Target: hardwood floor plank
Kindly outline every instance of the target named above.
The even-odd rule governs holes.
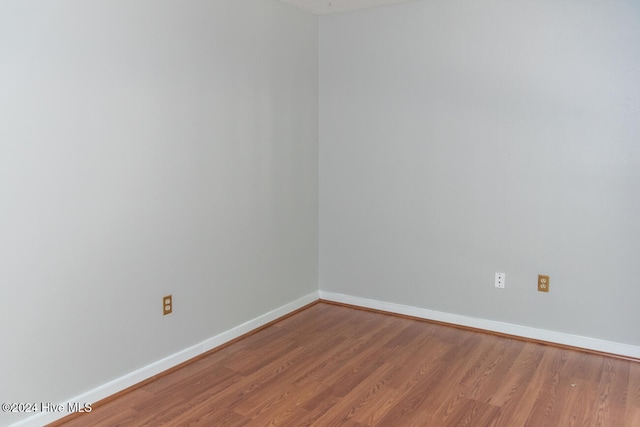
[[[440,419],[435,419],[433,425],[470,426],[488,426],[492,421],[496,419],[500,410],[499,407],[472,399],[463,399],[460,405],[455,406],[456,409],[447,416]],[[417,419],[415,425],[419,425],[420,419]]]
[[[556,416],[552,421],[559,426],[566,426],[570,427],[577,426],[589,426],[591,422],[589,415],[592,411],[598,396],[598,385],[596,382],[576,377],[570,377],[568,382],[564,383],[562,393],[565,397],[563,404],[563,410],[556,412]]]
[[[626,400],[629,378],[629,366],[614,359],[604,358],[600,375],[597,404],[597,416],[593,426],[598,427],[612,425],[623,425],[626,406]]]
[[[625,417],[626,426],[630,427],[635,426],[640,426],[640,363],[638,364],[633,364],[629,365],[629,379],[627,399],[627,407]]]
[[[242,417],[242,416],[232,411],[226,410],[217,410],[214,408],[208,408],[208,410],[200,413],[197,412],[185,414],[185,417],[176,419],[176,426],[205,427],[215,426],[236,427],[248,426],[251,421],[250,419]]]
[[[307,364],[309,359],[320,356],[327,353],[332,346],[307,345],[294,359],[288,359],[291,366],[286,373],[282,367],[277,375],[273,377],[272,381],[263,385],[266,387],[270,387],[275,393],[253,393],[245,397],[235,408],[238,412],[248,416],[259,413],[274,407],[283,401],[288,401],[294,398],[300,406],[311,396],[305,397],[309,394],[314,395],[308,390],[313,390],[317,389],[317,383],[313,382],[301,385],[295,381],[306,374],[309,368]],[[335,345],[341,342],[341,337],[336,337],[328,343]]]
[[[328,425],[339,425],[343,422],[348,421],[364,424],[368,424],[373,414],[385,396],[384,392],[388,390],[385,386],[395,374],[400,367],[388,364],[384,364],[377,367],[376,371],[374,372],[350,391],[344,398],[340,398],[340,394],[333,392],[332,395],[339,397],[339,399],[323,417],[324,422]]]
[[[516,357],[502,381],[494,392],[487,400],[487,402],[501,407],[508,407],[511,401],[516,401],[521,397],[540,363],[545,351],[544,346],[537,344],[525,343],[520,352]]]
[[[570,427],[575,426],[640,427],[640,363],[427,322],[332,304],[318,303],[261,330],[144,384],[120,396],[94,406],[94,411],[54,424],[68,426],[344,426],[350,427],[395,426]]]
[[[528,424],[533,426],[550,425],[553,418],[553,414],[559,407],[559,390],[561,386],[560,364],[562,363],[562,354],[558,354],[552,359],[552,364],[546,374],[537,398],[527,422]]]
[[[380,425],[394,425],[393,423],[399,423],[395,425],[401,425],[409,424],[417,415],[421,413],[421,406],[425,405],[434,396],[428,391],[436,389],[433,385],[437,383],[447,373],[445,364],[441,360],[434,363],[424,364],[416,372],[409,382],[405,383],[402,391],[397,395],[392,408],[380,421]]]
[[[304,403],[301,405],[307,409],[307,415],[300,420],[298,426],[309,426],[318,425],[317,422],[322,416],[341,400],[341,399],[331,394],[330,388],[322,384],[318,383],[318,393],[310,399],[306,399]]]

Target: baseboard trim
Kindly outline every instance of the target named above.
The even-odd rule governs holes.
[[[491,332],[513,337],[522,338],[538,342],[563,346],[636,361],[640,361],[640,347],[587,337],[545,330],[524,326],[442,312],[416,307],[364,298],[319,290],[320,299],[329,302],[333,302],[395,314],[443,323],[454,326],[459,326],[472,329]]]
[[[162,374],[166,374],[181,365],[189,363],[210,352],[240,338],[257,331],[312,304],[317,303],[319,299],[319,293],[316,291],[291,302],[192,346],[107,383],[62,403],[66,409],[68,403],[81,402],[94,403],[109,400],[115,395],[134,389]],[[37,427],[56,422],[67,417],[71,417],[75,415],[67,412],[41,413],[12,424],[11,427]]]

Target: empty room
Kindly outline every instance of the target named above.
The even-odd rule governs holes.
[[[0,426],[276,425],[289,426],[640,426],[640,1],[629,0],[0,0],[0,316],[3,334],[0,356]]]

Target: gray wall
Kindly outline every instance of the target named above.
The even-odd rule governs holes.
[[[59,403],[317,290],[318,146],[318,19],[273,0],[154,0],[3,1],[0,10],[0,321],[3,327],[0,372],[0,401]],[[161,297],[170,292],[174,297],[174,314],[161,316]],[[17,419],[1,414],[0,424]]]
[[[575,1],[432,0],[320,18],[320,289],[333,292],[640,346],[640,261],[640,2],[615,0]],[[550,274],[551,293],[537,293],[538,274]],[[494,271],[506,272],[506,290],[493,287]]]

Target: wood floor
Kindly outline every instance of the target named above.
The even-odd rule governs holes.
[[[318,303],[296,314],[107,403],[68,421],[64,426],[307,426],[494,426],[517,427],[585,426],[640,427],[640,363],[534,343],[325,303]]]

